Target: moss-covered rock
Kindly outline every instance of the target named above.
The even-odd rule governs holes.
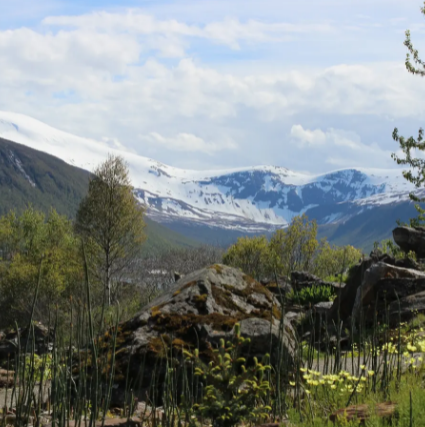
[[[166,293],[155,300],[133,319],[120,325],[120,332],[117,341],[118,348],[117,361],[118,372],[129,363],[130,378],[138,378],[140,365],[144,366],[144,386],[147,386],[155,369],[161,375],[161,366],[165,368],[165,357],[170,356],[178,358],[184,348],[198,348],[201,355],[207,359],[221,338],[226,338],[232,335],[236,323],[240,323],[242,335],[251,339],[251,343],[245,357],[261,357],[266,353],[277,349],[279,340],[282,344],[283,354],[287,359],[289,367],[292,360],[295,343],[295,334],[289,321],[283,317],[280,304],[276,297],[264,286],[235,268],[217,264],[188,275],[176,282]]]

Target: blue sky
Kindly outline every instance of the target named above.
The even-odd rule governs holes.
[[[415,0],[301,0],[297,1],[267,0],[106,1],[0,0],[0,65],[3,71],[0,86],[0,109],[27,114],[51,125],[78,135],[121,144],[127,149],[178,167],[195,169],[270,164],[315,172],[354,166],[395,167],[389,155],[398,148],[390,137],[396,125],[402,134],[416,133],[424,118],[425,81],[405,71],[404,31],[410,28],[414,44],[425,53],[425,18],[420,12],[422,2]]]

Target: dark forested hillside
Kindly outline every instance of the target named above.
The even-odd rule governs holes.
[[[4,139],[0,139],[0,214],[4,214],[13,209],[21,211],[29,204],[42,211],[48,211],[52,206],[60,213],[71,217],[75,215],[79,202],[87,191],[89,172],[72,166],[53,156]]]
[[[36,209],[46,212],[53,207],[60,213],[73,218],[81,200],[87,192],[90,173],[82,169],[70,165],[55,157],[14,142],[0,138],[0,215],[4,215],[11,210],[22,211],[30,204]],[[200,244],[196,241],[186,237],[146,218],[146,228],[147,240],[144,247],[146,252],[160,252],[165,249],[180,247],[194,247]]]

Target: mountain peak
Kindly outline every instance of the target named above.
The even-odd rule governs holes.
[[[72,165],[91,170],[106,158],[109,153],[120,155],[127,161],[137,197],[149,207],[148,214],[162,221],[189,220],[231,228],[250,229],[267,229],[284,226],[296,215],[306,213],[324,223],[342,220],[371,204],[384,204],[407,198],[407,193],[414,188],[403,179],[400,169],[385,170],[358,168],[341,169],[321,174],[300,173],[280,166],[260,166],[204,171],[182,170],[92,139],[80,137],[56,129],[30,117],[20,114],[0,111],[0,137],[10,140],[53,155]]]

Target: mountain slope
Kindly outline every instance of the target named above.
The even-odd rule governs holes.
[[[158,254],[170,249],[189,248],[196,248],[202,245],[203,242],[197,241],[195,237],[191,238],[185,235],[172,230],[161,224],[155,222],[147,217],[145,217],[146,226],[145,231],[147,237],[143,247],[143,254],[146,255]]]
[[[41,210],[48,211],[53,205],[59,213],[67,215],[71,217],[75,215],[78,205],[88,188],[89,173],[85,170],[74,167],[57,158],[45,153],[0,138],[0,214],[4,214],[13,209],[21,212],[29,203]]]
[[[383,170],[359,168],[344,169],[318,175],[295,172],[282,167],[262,166],[213,171],[194,171],[178,169],[101,142],[75,136],[58,130],[36,120],[22,115],[0,111],[0,135],[58,157],[71,165],[90,170],[106,158],[108,153],[120,155],[127,161],[136,196],[147,208],[147,215],[152,219],[179,233],[207,242],[230,244],[236,237],[249,233],[269,233],[278,228],[285,227],[295,215],[306,213],[310,219],[315,219],[320,226],[321,233],[328,235],[331,241],[355,244],[363,248],[372,246],[374,240],[389,237],[397,217],[406,220],[415,214],[407,194],[415,188],[402,177],[400,169]]]
[[[392,239],[392,231],[397,225],[396,221],[400,220],[407,223],[411,217],[417,217],[417,212],[414,207],[414,204],[408,201],[398,203],[383,205],[369,209],[351,218],[344,222],[319,225],[318,232],[318,237],[325,237],[332,243],[338,245],[345,245],[350,244],[368,253],[372,250],[374,242],[379,242],[386,239]]]
[[[31,118],[14,113],[0,112],[0,136],[52,154],[69,163],[89,170],[106,158],[108,152],[121,155],[128,162],[132,181],[139,199],[149,208],[148,216],[162,223],[186,220],[223,228],[245,231],[267,231],[284,226],[296,215],[304,213],[324,224],[343,221],[362,212],[370,206],[389,204],[407,199],[407,192],[414,188],[403,179],[400,169],[378,170],[360,168],[341,170],[319,175],[302,174],[282,167],[261,166],[218,171],[189,171],[168,166],[156,161],[88,139],[79,137],[60,131]]]
[[[0,215],[4,215],[13,209],[20,213],[31,203],[36,209],[47,212],[52,206],[60,213],[72,218],[74,217],[81,200],[87,192],[90,173],[82,169],[72,166],[53,156],[17,143],[0,138]],[[188,247],[198,247],[200,243],[192,239],[188,238],[145,217],[147,238],[144,247],[144,254],[161,252],[169,248]]]

